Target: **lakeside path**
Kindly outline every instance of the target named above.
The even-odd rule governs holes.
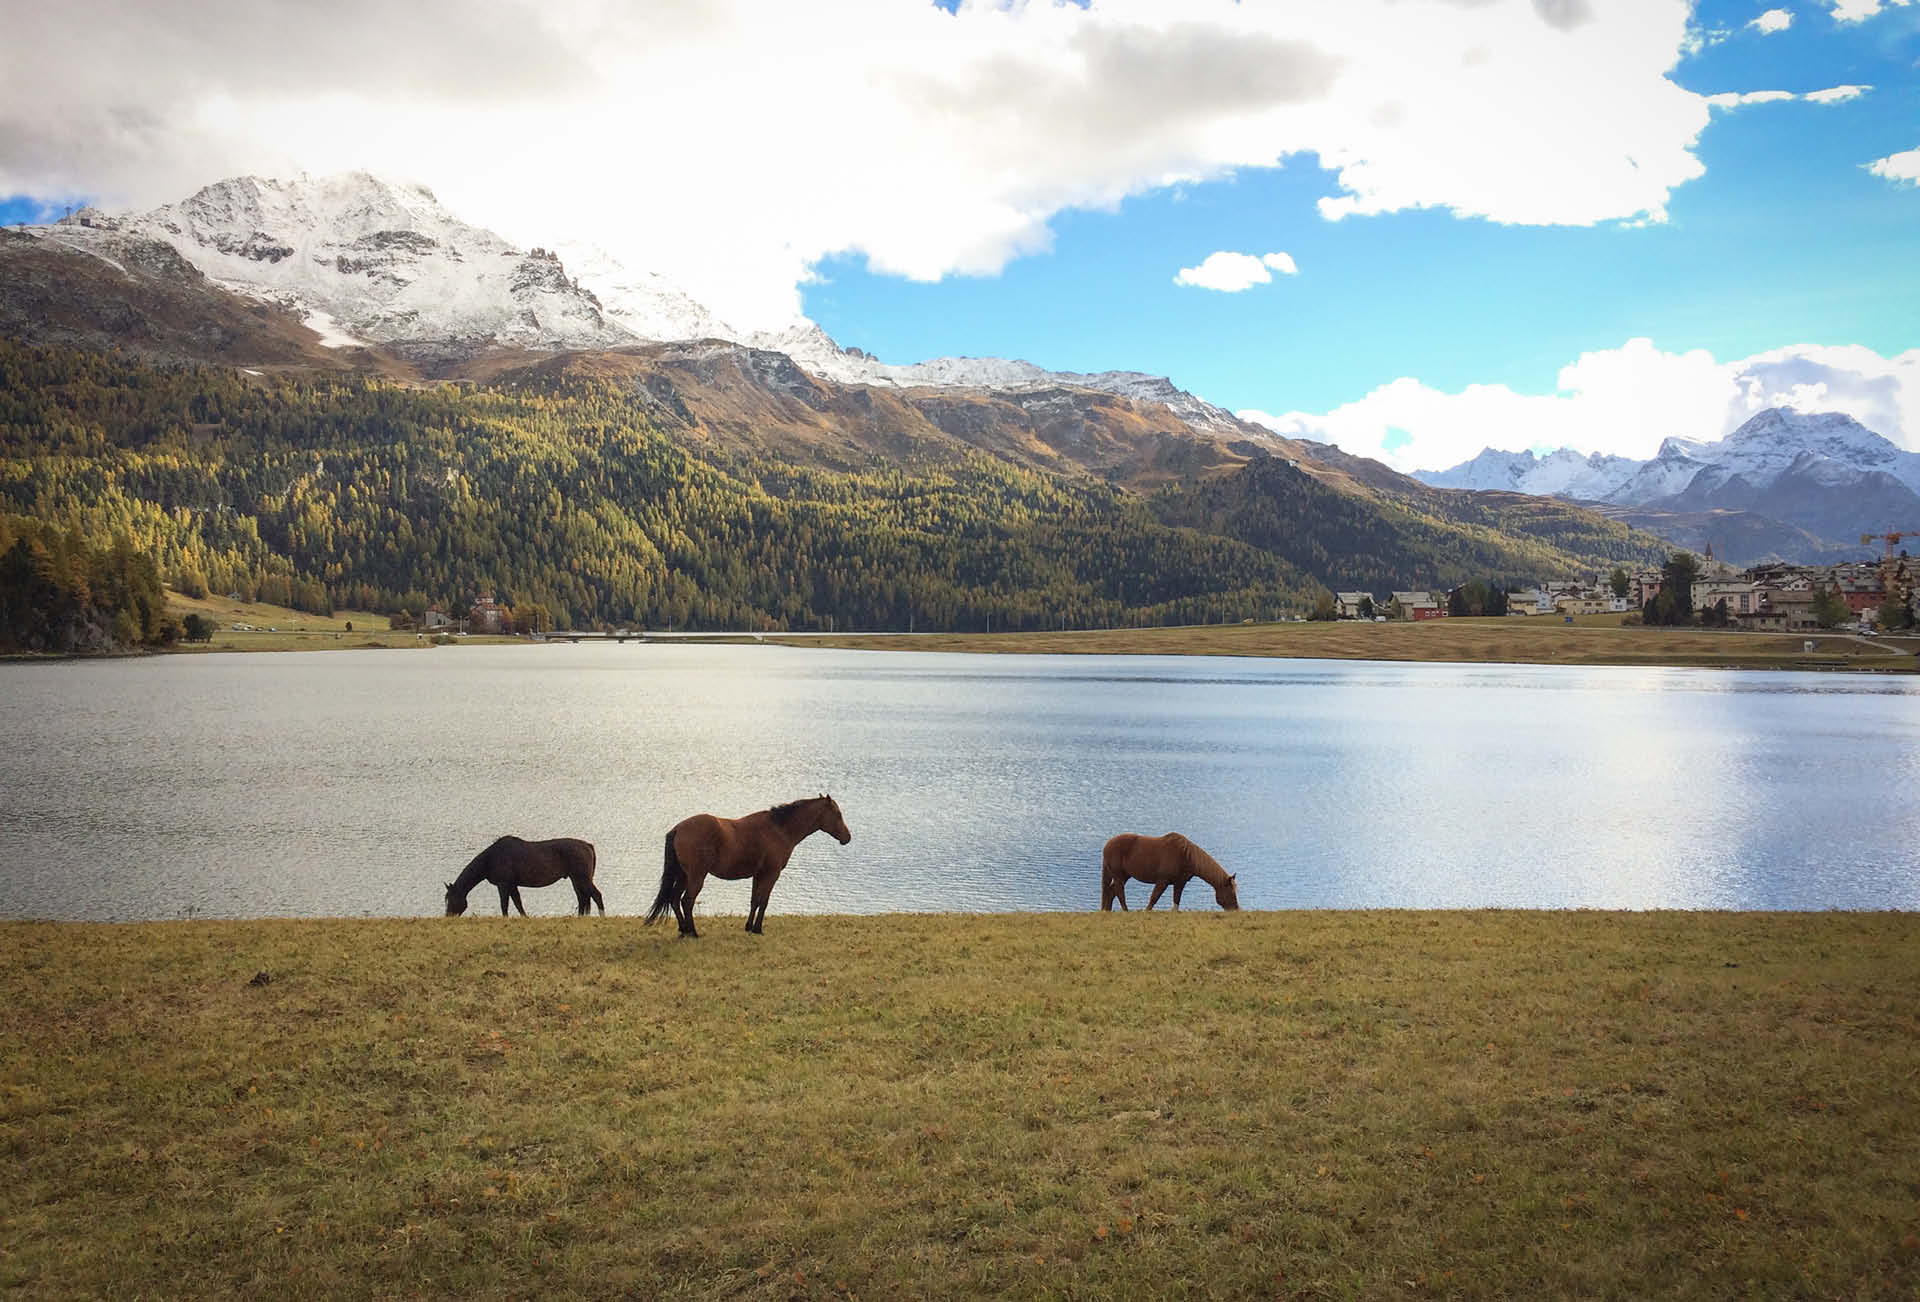
[[[0,1286],[28,1296],[821,1297],[1911,1297],[1920,1285],[1920,924],[1912,914],[1216,912],[771,918],[761,938],[718,916],[695,943],[626,917],[0,925]]]
[[[1002,634],[766,635],[766,642],[849,649],[948,651],[984,653],[1213,655],[1435,662],[1865,670],[1904,673],[1920,672],[1920,638],[1870,639],[1838,634],[1759,634],[1720,630],[1626,627],[1615,617],[1595,617],[1569,625],[1557,619],[1512,617],[1370,624],[1357,622],[1249,624]]]

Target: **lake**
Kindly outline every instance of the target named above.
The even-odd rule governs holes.
[[[438,914],[445,882],[496,835],[579,836],[597,843],[600,885],[612,913],[643,913],[658,885],[664,832],[690,812],[736,815],[825,790],[837,797],[855,837],[846,848],[821,835],[802,844],[773,895],[770,926],[784,913],[1097,908],[1100,845],[1117,831],[1185,831],[1238,875],[1244,907],[1920,909],[1920,680],[1907,677],[1710,670],[1204,658],[975,656],[710,645],[629,644],[198,656],[0,666],[0,917],[84,920]],[[745,913],[747,884],[710,882],[700,912]],[[571,911],[565,884],[524,894],[532,913]],[[483,884],[472,908],[491,914],[498,898]],[[1187,905],[1212,909],[1211,891],[1196,884]]]

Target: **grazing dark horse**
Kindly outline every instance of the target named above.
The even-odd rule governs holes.
[[[469,892],[484,879],[498,888],[502,915],[507,916],[509,901],[526,917],[520,887],[545,887],[567,877],[577,895],[579,915],[587,915],[596,904],[604,916],[604,900],[593,883],[596,861],[594,845],[581,839],[563,838],[530,842],[511,835],[501,837],[477,855],[453,882],[446,884],[446,915],[455,916],[465,913]]]
[[[852,838],[837,804],[829,795],[786,803],[733,820],[700,813],[681,821],[666,835],[663,873],[658,895],[645,919],[650,924],[671,908],[678,923],[680,936],[697,937],[692,911],[707,876],[728,880],[753,879],[746,931],[761,935],[770,893],[796,846],[815,831],[825,831],[845,846]]]
[[[1229,874],[1208,853],[1178,832],[1150,838],[1130,833],[1114,836],[1104,846],[1102,856],[1102,911],[1110,911],[1116,899],[1124,912],[1128,908],[1124,889],[1129,878],[1154,884],[1146,909],[1151,910],[1169,885],[1173,887],[1173,908],[1178,910],[1183,889],[1189,880],[1197,876],[1214,888],[1217,903],[1225,910],[1238,910],[1237,877]]]

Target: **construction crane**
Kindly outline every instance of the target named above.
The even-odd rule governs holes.
[[[1895,547],[1905,537],[1920,537],[1920,530],[1901,530],[1882,533],[1861,533],[1859,542],[1864,546],[1878,539],[1883,541],[1884,547],[1883,560],[1889,560],[1893,557]]]
[[[1883,596],[1890,597],[1905,596],[1904,592],[1895,591],[1895,549],[1901,540],[1909,537],[1920,538],[1920,529],[1892,530],[1881,533],[1862,533],[1859,538],[1862,545],[1870,544],[1877,539],[1883,542],[1883,553],[1880,569]]]

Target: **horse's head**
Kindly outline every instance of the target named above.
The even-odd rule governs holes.
[[[1224,883],[1216,889],[1216,901],[1223,910],[1237,911],[1240,907],[1237,895],[1237,875],[1228,875]]]
[[[446,897],[445,904],[445,916],[458,916],[464,914],[467,908],[467,897],[457,893],[457,889],[454,883],[448,882],[445,888]]]
[[[851,835],[839,807],[832,797],[823,793],[819,798],[826,803],[821,816],[821,828],[843,845],[850,843]]]

